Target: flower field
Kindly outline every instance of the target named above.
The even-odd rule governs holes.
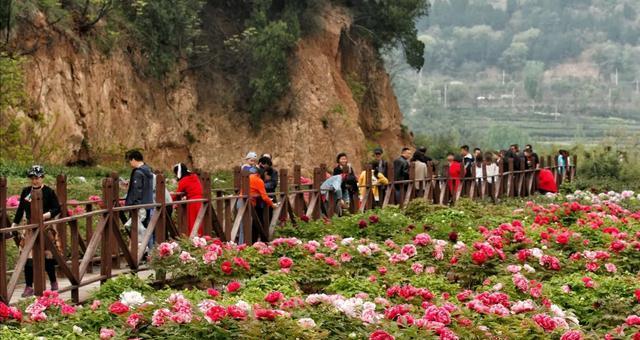
[[[404,211],[392,208],[338,219],[302,222],[296,227],[289,225],[277,229],[273,242],[242,246],[207,238],[186,239],[159,244],[149,263],[170,278],[162,289],[128,275],[106,282],[84,306],[68,306],[54,291],[11,308],[0,303],[0,339],[64,338],[125,339],[131,338],[206,339],[476,339],[640,339],[640,197],[630,192],[595,195],[579,192],[567,197],[540,197],[535,201],[490,205],[462,200],[454,209],[414,202]]]

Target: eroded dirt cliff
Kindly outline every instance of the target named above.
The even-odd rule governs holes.
[[[48,38],[25,63],[27,91],[34,105],[32,112],[17,112],[34,120],[33,112],[40,112],[41,127],[25,137],[35,141],[36,149],[48,148],[46,161],[69,163],[93,159],[98,161],[121,159],[123,150],[135,147],[143,148],[149,161],[154,167],[166,169],[178,161],[185,161],[205,170],[226,169],[239,164],[247,151],[268,152],[273,155],[276,166],[289,167],[295,163],[309,169],[321,163],[332,164],[338,152],[347,152],[357,169],[369,157],[368,152],[373,146],[382,145],[389,157],[397,155],[401,146],[410,143],[410,137],[401,128],[402,116],[383,65],[370,44],[352,37],[350,33],[351,18],[342,8],[326,7],[319,17],[319,29],[299,41],[290,62],[291,88],[280,104],[289,112],[282,118],[264,120],[259,130],[251,128],[246,117],[227,99],[230,89],[226,88],[223,73],[203,78],[197,70],[183,75],[169,86],[158,81],[140,76],[127,51],[115,50],[106,55],[91,48],[82,48],[68,36],[47,26],[46,21],[39,22]]]

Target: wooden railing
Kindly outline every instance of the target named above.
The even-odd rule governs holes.
[[[266,241],[272,239],[275,226],[289,222],[297,226],[297,220],[306,215],[309,219],[330,218],[336,214],[336,198],[333,192],[327,192],[324,205],[320,187],[327,175],[325,164],[313,169],[313,181],[311,185],[301,185],[301,166],[294,166],[292,177],[287,169],[280,169],[278,191],[270,194],[279,204],[274,210],[264,209],[264,216],[258,216],[256,210],[249,202],[249,174],[240,172],[239,166],[234,169],[234,187],[228,190],[220,189],[212,190],[209,173],[200,174],[204,198],[165,202],[165,177],[161,174],[156,174],[156,203],[121,207],[117,173],[103,180],[101,201],[67,201],[67,177],[60,174],[56,180],[56,192],[62,208],[60,216],[44,221],[42,215],[42,190],[32,190],[30,223],[11,227],[9,213],[16,209],[4,206],[7,196],[7,178],[0,178],[0,289],[0,300],[10,302],[29,258],[33,258],[34,290],[37,296],[45,290],[44,262],[46,249],[51,252],[59,267],[58,273],[68,279],[70,285],[60,288],[61,292],[70,291],[73,302],[80,302],[79,289],[98,281],[103,282],[114,275],[114,269],[119,269],[118,274],[146,269],[143,259],[147,243],[154,235],[156,244],[181,236],[195,237],[201,229],[204,235],[217,237],[224,241],[235,241],[242,227],[245,241],[250,244],[255,229],[260,239]],[[476,167],[472,166],[473,176],[461,179],[456,191],[452,192],[447,184],[454,179],[447,177],[448,166],[444,165],[439,175],[435,173],[433,164],[428,164],[425,179],[415,179],[415,163],[411,163],[409,180],[394,180],[393,167],[388,168],[389,184],[379,186],[380,192],[386,194],[374,203],[371,166],[365,168],[364,194],[360,200],[357,193],[351,195],[350,212],[354,213],[394,204],[404,207],[413,199],[421,199],[433,204],[453,204],[462,197],[474,199],[486,199],[496,202],[505,197],[521,197],[532,195],[536,190],[537,169],[514,171],[514,163],[511,159],[506,167],[499,163],[499,173],[489,182],[485,165],[481,166],[483,174],[481,179],[475,178]],[[540,168],[551,169],[558,185],[575,177],[576,156],[569,167],[560,168],[551,156],[541,160]],[[142,239],[137,236],[138,209],[151,209],[152,215]],[[18,247],[21,233],[25,235],[17,258],[10,270],[7,255],[7,244],[11,239]],[[187,204],[202,203],[190,235],[188,235]],[[120,214],[129,214],[132,220],[130,231],[126,231],[120,219]],[[84,212],[68,216],[67,209],[73,206],[84,206]],[[55,229],[61,242],[58,248],[48,229]],[[169,216],[167,205],[173,206],[177,216]],[[93,272],[94,266],[100,266],[99,275],[85,275]],[[526,168],[523,161],[519,169]],[[85,232],[80,232],[83,223]]]

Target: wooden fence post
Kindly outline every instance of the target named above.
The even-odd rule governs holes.
[[[67,195],[67,177],[63,174],[59,174],[56,178],[56,195],[58,199],[61,210],[59,218],[63,218],[68,216]],[[66,226],[63,222],[63,224],[57,224],[55,227],[60,240],[63,255],[67,253],[67,233]],[[51,217],[54,218],[54,216]]]
[[[315,206],[311,207],[313,208],[309,217],[315,220],[320,219],[320,204],[322,204],[320,191],[320,187],[323,181],[323,174],[321,168],[314,168],[313,179],[313,185],[312,187],[313,191],[311,194],[311,201],[315,200]]]
[[[105,226],[102,232],[101,243],[101,259],[100,268],[101,282],[105,282],[111,275],[112,267],[112,258],[111,253],[112,245],[116,243],[112,241],[113,228],[112,224],[114,201],[113,179],[109,177],[103,180],[103,199],[107,212],[104,218],[108,220],[105,221]],[[131,233],[138,233],[138,225],[131,224]]]
[[[44,271],[45,267],[45,251],[43,215],[43,208],[42,193],[41,189],[31,189],[31,210],[30,223],[39,225],[33,231],[36,235],[35,243],[32,250],[33,276],[34,281],[33,284],[35,295],[40,296],[46,288]]]
[[[234,191],[236,195],[240,192],[242,185],[242,178],[241,167],[236,165],[233,169],[233,181]]]
[[[300,216],[304,215],[304,194],[295,193],[294,195],[293,210],[296,216],[300,217]],[[292,190],[297,191],[301,190],[301,166],[296,164],[293,168],[293,182],[294,186]]]
[[[154,209],[154,213],[160,214],[155,227],[155,243],[160,244],[166,240],[166,207],[165,186],[166,184],[164,176],[161,172],[156,175],[156,193],[155,202],[160,204],[160,207]]]
[[[113,207],[117,207],[120,206],[119,193],[119,174],[114,171],[110,173],[110,177],[112,180],[112,195]],[[112,268],[120,269],[120,251],[117,242],[110,242],[114,258],[112,264]],[[112,226],[110,224],[109,229],[111,233],[111,241],[115,240],[116,236]],[[112,218],[108,221],[112,224],[117,223],[114,219],[119,213],[111,213]]]
[[[7,263],[6,240],[8,235],[0,233],[0,298],[4,303],[9,303],[10,298],[8,297],[6,276],[7,278]],[[7,214],[7,208],[5,203],[7,198],[7,179],[4,177],[0,177],[0,230],[7,228],[8,215]]]

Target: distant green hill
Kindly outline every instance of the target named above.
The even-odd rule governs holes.
[[[417,73],[399,61],[400,51],[393,50],[386,53],[386,60],[407,125],[418,134],[447,134],[460,136],[459,140],[471,143],[488,143],[488,139],[471,127],[498,126],[508,128],[534,142],[565,143],[582,136],[592,141],[624,130],[628,133],[639,133],[640,126],[640,0],[432,0],[429,15],[417,21],[418,36],[425,44],[425,63],[421,72]],[[464,119],[464,124],[451,124]]]

